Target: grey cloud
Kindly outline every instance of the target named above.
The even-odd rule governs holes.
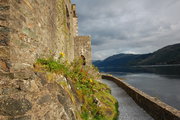
[[[93,59],[103,59],[113,54],[121,53],[125,52],[126,53],[145,53],[152,52],[158,49],[167,45],[176,43],[180,42],[180,14],[177,12],[180,11],[180,0],[146,0],[110,0],[73,0],[73,2],[77,4],[79,20],[79,31],[81,35],[91,35],[92,37]]]

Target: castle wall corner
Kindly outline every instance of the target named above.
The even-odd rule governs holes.
[[[78,17],[76,11],[76,4],[71,4],[71,0],[51,0],[47,1],[43,0],[0,0],[0,72],[5,73],[21,73],[27,69],[31,69],[38,58],[46,58],[52,55],[55,59],[59,57],[59,53],[62,52],[65,54],[65,60],[72,61],[76,58],[82,55],[86,58],[88,64],[91,64],[91,37],[87,36],[78,36]]]
[[[92,59],[91,55],[92,57],[91,48],[91,37],[89,36],[76,36],[74,39],[75,43],[75,47],[74,45],[75,51],[74,49],[75,53],[75,58],[80,58],[78,57],[84,56],[85,58],[85,62],[86,60],[87,65],[91,65],[92,63]]]
[[[48,1],[40,0],[21,0],[23,1],[15,0],[0,0],[0,38],[0,71],[5,72],[20,72],[24,71],[24,69],[33,67],[33,63],[39,58],[53,56],[54,58],[58,58],[60,52],[64,52],[66,60],[71,61],[74,59],[74,28],[72,6],[71,2],[68,0],[52,0]]]

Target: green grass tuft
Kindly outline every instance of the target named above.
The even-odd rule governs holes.
[[[65,62],[60,59],[58,60],[54,60],[50,58],[48,59],[38,59],[36,63],[37,65],[41,65],[43,70],[59,74],[63,74],[65,76],[70,79],[74,86],[78,97],[80,102],[82,103],[81,109],[79,112],[80,115],[83,120],[114,120],[117,118],[118,114],[118,103],[116,99],[109,93],[111,93],[110,88],[106,85],[97,81],[97,76],[99,76],[97,68],[92,66],[83,66],[83,61],[81,60],[75,60],[71,63]]]

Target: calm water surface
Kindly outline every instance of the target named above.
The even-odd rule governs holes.
[[[103,72],[107,72],[114,75],[118,77],[124,78],[126,82],[137,88],[150,95],[159,99],[167,104],[168,104],[177,109],[180,110],[180,66],[147,66],[145,67],[136,67],[126,68],[128,67],[122,68],[108,68],[99,69]]]

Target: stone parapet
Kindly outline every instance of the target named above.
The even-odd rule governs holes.
[[[114,82],[120,87],[124,89],[130,97],[132,97],[133,100],[149,114],[156,120],[180,120],[180,111],[164,103],[156,98],[152,97],[141,91],[136,88],[135,88],[123,81],[118,78],[111,75],[103,74],[102,75],[102,79],[105,79],[110,80]]]

